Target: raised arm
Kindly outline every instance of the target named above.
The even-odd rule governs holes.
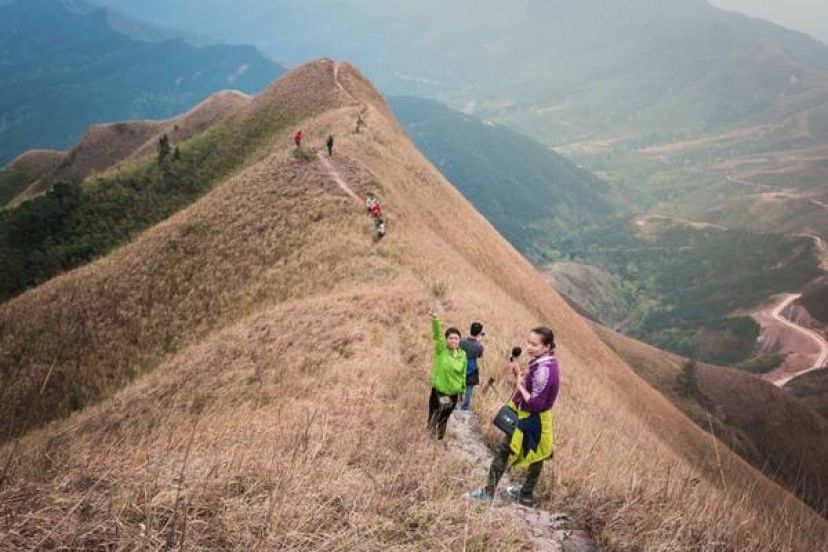
[[[442,326],[439,318],[436,314],[432,313],[431,317],[432,321],[432,335],[435,353],[439,353],[446,349],[445,338],[442,331]]]

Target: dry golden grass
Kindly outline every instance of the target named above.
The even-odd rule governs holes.
[[[828,507],[828,473],[824,466],[824,459],[828,454],[828,422],[787,392],[755,376],[739,370],[700,363],[696,365],[692,384],[682,389],[677,380],[687,359],[642,343],[594,323],[594,330],[647,382],[666,396],[700,427],[713,433],[753,465],[802,498],[818,512],[825,512]]]
[[[411,145],[370,86],[349,65],[341,64],[340,82],[370,109],[333,85],[333,63],[324,60],[302,67],[243,109],[240,117],[254,117],[275,100],[310,114],[302,124],[308,147],[320,147],[329,131],[337,135],[335,166],[359,193],[378,192],[389,216],[389,237],[373,245],[370,220],[326,175],[318,162],[293,159],[289,133],[275,137],[271,155],[226,181],[207,196],[103,260],[60,277],[0,307],[0,366],[6,367],[0,415],[8,432],[31,411],[40,423],[67,412],[70,392],[92,406],[32,431],[0,448],[0,461],[12,458],[0,498],[0,541],[5,548],[63,546],[155,549],[165,546],[232,549],[411,550],[429,549],[520,550],[529,546],[523,535],[494,510],[467,508],[461,493],[482,482],[469,480],[470,468],[424,434],[430,347],[426,307],[439,297],[446,321],[464,327],[473,319],[484,320],[489,336],[488,369],[535,324],[547,323],[557,331],[564,382],[557,409],[557,453],[543,474],[543,507],[567,508],[610,550],[813,550],[828,537],[825,521],[709,438],[630,370]],[[499,405],[494,392],[478,403],[485,418]],[[55,367],[41,400],[34,400],[51,365]],[[357,114],[365,112],[367,128],[352,134]],[[329,108],[316,116],[308,102]]]

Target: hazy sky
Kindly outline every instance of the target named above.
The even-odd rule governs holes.
[[[748,15],[763,18],[790,28],[806,32],[828,43],[828,0],[707,0],[712,4],[721,8],[741,12]]]

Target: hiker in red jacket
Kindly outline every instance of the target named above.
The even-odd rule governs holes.
[[[302,135],[302,131],[300,130],[298,131],[297,131],[293,138],[295,143],[296,147],[299,148],[301,147]]]
[[[370,207],[369,211],[372,217],[376,219],[378,219],[383,216],[382,215],[382,210],[380,205],[378,201]]]

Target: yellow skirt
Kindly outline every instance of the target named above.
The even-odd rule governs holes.
[[[551,457],[554,449],[553,418],[552,411],[547,410],[539,414],[541,425],[541,435],[538,447],[524,455],[522,447],[523,441],[523,432],[516,428],[513,433],[510,444],[512,453],[509,457],[508,463],[513,466],[525,468],[534,463],[540,461],[545,460]],[[509,406],[517,412],[519,419],[527,418],[531,413],[527,411],[519,410],[515,404],[510,401]]]

